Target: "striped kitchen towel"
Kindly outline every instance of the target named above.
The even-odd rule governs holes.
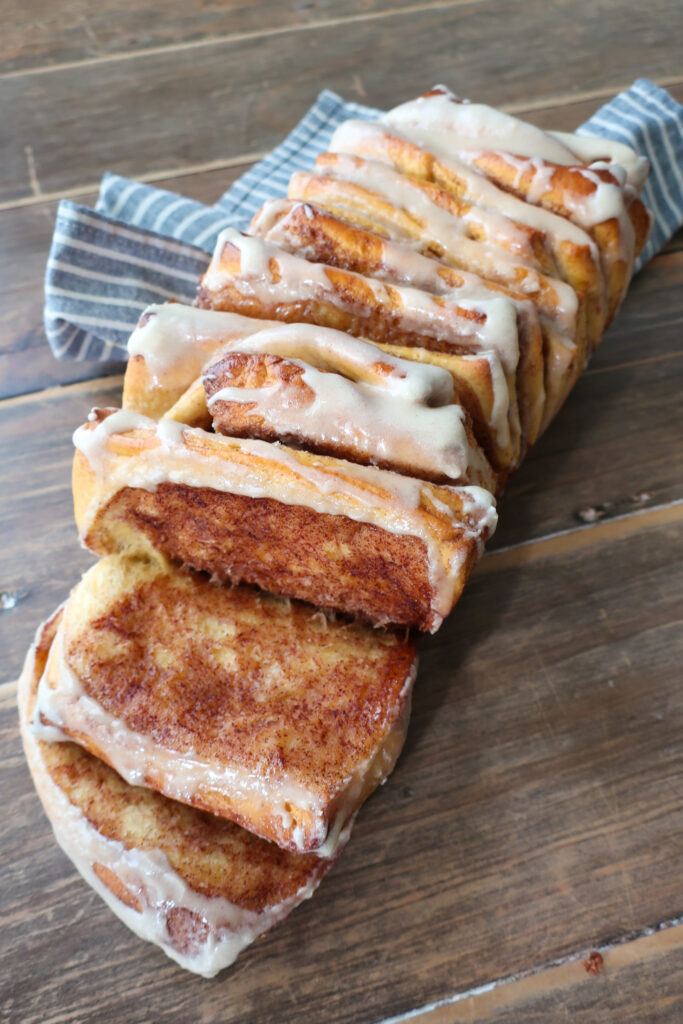
[[[205,270],[218,233],[229,225],[244,230],[265,199],[285,196],[292,171],[311,168],[318,153],[325,150],[336,127],[348,117],[372,119],[380,114],[377,110],[343,100],[330,91],[323,91],[299,124],[283,142],[236,181],[214,206],[207,206],[170,192],[110,174],[104,176],[95,210],[64,199],[60,204],[46,272],[45,295],[45,324],[48,340],[57,359],[104,360],[126,359],[126,342],[146,304],[174,298],[192,302],[199,276]],[[683,108],[668,93],[643,78],[604,106],[577,131],[581,134],[609,137],[625,143],[648,157],[652,170],[642,198],[655,217],[652,233],[635,269],[640,269],[683,224]]]

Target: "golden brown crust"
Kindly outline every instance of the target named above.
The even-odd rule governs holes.
[[[103,885],[121,902],[126,906],[134,910],[138,913],[142,913],[143,906],[138,894],[131,890],[112,869],[98,862],[92,863],[92,869],[94,873]]]
[[[503,445],[491,425],[496,398],[490,362],[487,357],[463,357],[450,353],[433,352],[420,347],[398,346],[376,343],[380,349],[396,357],[441,367],[451,374],[454,386],[454,399],[466,412],[471,422],[474,438],[496,473],[499,490],[519,458],[520,442],[516,392],[512,395],[508,423],[511,433],[509,438]],[[212,425],[212,417],[208,410],[203,379],[199,378],[188,382],[188,389],[163,416],[187,425],[208,430]],[[262,436],[266,439],[275,439],[264,434],[242,434],[237,424],[235,430],[225,431],[236,436]]]
[[[441,311],[453,310],[451,337],[446,339],[428,316],[408,326],[400,293],[390,284],[385,284],[380,294],[370,278],[335,267],[320,265],[326,279],[325,294],[315,298],[291,299],[293,282],[288,279],[289,267],[272,260],[270,288],[267,296],[255,294],[239,285],[242,279],[240,250],[228,241],[214,256],[209,272],[199,285],[196,302],[200,307],[239,313],[243,315],[292,322],[304,322],[337,329],[381,343],[455,354],[476,354],[481,348],[473,336],[473,325],[485,322],[486,314],[444,296],[424,294]],[[524,452],[538,436],[544,411],[544,382],[543,337],[537,320],[519,320],[520,355],[516,383],[510,382],[518,404],[522,431],[521,447]],[[459,321],[464,327],[456,330]],[[276,288],[282,281],[283,289]]]
[[[282,426],[278,421],[277,412],[267,417],[256,401],[226,400],[220,397],[210,402],[213,428],[216,432],[229,436],[258,439],[292,445],[314,453],[332,456],[363,465],[371,465],[443,484],[458,482],[442,472],[433,471],[413,459],[410,452],[396,449],[387,458],[370,451],[356,439],[343,442],[334,436],[328,437],[307,429],[301,415],[295,428]],[[303,411],[316,402],[316,391],[304,380],[306,368],[300,361],[269,354],[241,352],[228,351],[216,362],[206,367],[203,385],[209,401],[225,388],[250,390],[276,389],[279,406]],[[496,487],[493,474],[487,466],[486,476],[478,466],[458,481],[477,484],[492,490]],[[463,423],[468,445],[484,460],[466,414]],[[391,372],[392,366],[386,365],[386,370]],[[330,409],[329,423],[334,414]],[[386,364],[377,364],[380,369]]]
[[[371,228],[360,228],[354,219],[352,210],[337,214],[324,207],[294,199],[278,201],[279,211],[268,223],[268,230],[263,232],[259,226],[260,211],[252,220],[250,233],[267,238],[272,227],[278,226],[277,243],[287,251],[294,252],[310,260],[384,280],[400,282],[404,280],[386,265],[386,244],[388,240],[378,225]],[[461,288],[465,280],[457,268],[434,260],[434,272],[442,281],[440,293]],[[526,296],[498,282],[481,278],[482,288],[525,302]],[[427,291],[433,290],[425,284],[420,284]]]
[[[409,169],[400,167],[396,163],[397,169],[402,170],[415,188],[436,206],[455,217],[463,220],[466,237],[476,241],[493,241],[482,222],[464,220],[473,208],[473,204],[455,192],[444,188],[432,178],[413,167]],[[542,233],[525,225],[514,222],[517,239],[517,245],[498,239],[497,243],[515,255],[529,261],[543,272],[553,274],[554,264],[544,247],[544,239]],[[322,171],[336,168],[343,158],[336,154],[324,153],[317,158],[316,167]],[[292,191],[308,180],[302,173],[290,192],[290,197],[296,198]],[[359,166],[363,163],[361,158]]]
[[[585,297],[587,302],[591,337],[599,338],[604,328],[606,308],[604,283],[599,263],[588,245],[581,245],[557,238],[550,232],[543,235],[534,248],[537,270],[545,274],[560,276]],[[457,199],[470,200],[468,182],[454,167],[443,163],[432,154],[407,140],[388,132],[363,139],[357,150],[359,157],[388,161],[399,171],[408,176],[423,180],[428,185],[434,186]],[[335,167],[345,158],[335,154],[326,153],[317,158],[316,165],[322,172]],[[540,258],[540,252],[545,253],[546,259]]]
[[[129,342],[131,353],[124,377],[122,407],[157,420],[167,413],[184,395],[191,381],[197,378],[206,362],[223,346],[236,338],[244,337],[258,329],[252,321],[239,318],[219,318],[211,324],[186,316],[193,309],[175,301],[158,306],[149,306],[141,316]],[[192,414],[193,410],[183,407],[182,415]]]
[[[103,560],[84,577],[67,605],[61,641],[65,661],[91,700],[127,727],[135,737],[136,767],[142,767],[141,741],[151,742],[173,760],[186,755],[205,767],[182,785],[182,801],[231,820],[288,849],[314,850],[323,842],[338,810],[345,823],[392,767],[405,738],[415,657],[415,643],[405,635],[344,623],[298,602],[284,602],[246,587],[222,587],[197,574],[177,571],[159,563],[113,557]],[[67,698],[59,728],[90,752],[117,768],[117,744],[98,730],[98,716],[76,729]],[[177,795],[169,781],[165,755],[145,763],[145,784],[169,795]],[[221,772],[236,773],[259,784],[244,788],[219,783]],[[45,683],[59,696],[61,681],[59,660],[52,659]],[[290,823],[283,821],[279,785],[292,790],[286,798]],[[312,806],[300,800],[305,793]]]
[[[320,879],[335,860],[288,852],[219,817],[180,804],[150,789],[129,785],[107,765],[73,742],[48,742],[32,741],[42,771],[101,836],[129,850],[161,852],[189,889],[204,897],[224,899],[244,910],[261,913],[287,899],[292,899],[305,886]],[[29,652],[20,684],[22,730],[26,728],[42,672],[59,622],[59,616],[40,629],[36,663]],[[36,770],[33,755],[28,761],[48,817],[54,821],[56,829],[65,827],[60,810]],[[118,899],[117,883],[108,875],[105,884]],[[120,893],[126,906],[131,906],[131,892]]]
[[[633,197],[628,206],[628,212],[634,229],[635,241],[635,254],[636,258],[639,256],[647,241],[651,226],[651,217],[647,209],[642,201],[639,197]]]
[[[220,254],[214,256],[210,270],[221,275],[220,285],[216,285],[205,276],[198,286],[196,304],[201,308],[232,312],[261,319],[318,324],[379,342],[408,346],[420,346],[436,351],[470,353],[474,351],[471,331],[462,329],[458,340],[449,341],[434,334],[427,325],[411,328],[407,326],[404,305],[396,289],[388,284],[380,294],[369,278],[330,266],[323,267],[326,284],[326,296],[316,299],[280,297],[276,286],[284,281],[288,283],[287,270],[275,257],[270,260],[269,270],[272,289],[267,299],[238,288],[242,273],[240,250],[229,241],[222,246]],[[469,323],[483,322],[486,314],[451,302],[453,315],[463,322],[463,328]],[[437,307],[446,307],[446,299],[441,296],[430,296]]]
[[[462,357],[452,353],[433,352],[425,348],[382,344],[381,348],[393,355],[439,366],[447,370],[453,379],[455,399],[467,412],[471,420],[474,435],[491,465],[497,471],[499,490],[503,487],[508,476],[520,459],[520,439],[519,418],[516,388],[510,396],[510,408],[508,418],[510,435],[505,444],[501,443],[491,425],[496,397],[490,362],[486,357]]]
[[[388,280],[393,279],[387,272],[385,257],[387,240],[377,223],[374,232],[359,226],[355,208],[334,205],[334,196],[347,194],[349,201],[373,209],[378,216],[390,217],[408,231],[407,236],[417,240],[420,236],[419,226],[412,225],[410,216],[382,202],[378,197],[349,182],[298,174],[290,189],[290,194],[317,195],[329,208],[295,200],[279,204],[279,213],[268,221],[270,231],[277,225],[275,236],[277,243],[310,259]],[[524,430],[528,448],[556,414],[584,366],[587,352],[586,305],[579,294],[572,345],[553,322],[558,298],[549,279],[539,274],[540,293],[533,297],[544,317],[539,325],[520,309],[518,323],[523,349],[534,354],[534,361],[538,361],[537,333],[540,325],[543,349],[545,405],[540,422],[538,406],[529,416],[529,395],[524,402],[527,420]],[[526,270],[520,264],[518,277],[505,272],[499,282],[488,277],[480,279],[483,289],[507,296],[519,303],[528,302],[525,295],[500,281],[523,287]],[[441,261],[447,254],[428,251],[422,253],[433,260],[436,274],[444,287],[459,288],[464,283],[460,270]],[[493,465],[512,467],[519,456],[496,455],[482,433],[476,434]],[[467,262],[459,262],[460,269],[469,269]],[[476,412],[468,406],[472,418],[477,422]],[[252,225],[258,227],[258,213]]]
[[[423,221],[391,203],[369,189],[339,178],[296,172],[290,182],[289,195],[293,199],[316,203],[341,219],[348,221],[357,227],[371,230],[394,241],[412,243],[422,255],[436,259],[446,266],[478,274],[484,278],[488,288],[493,284],[532,298],[539,311],[551,324],[555,323],[562,304],[555,279],[521,261],[512,263],[487,260],[478,263],[472,250],[466,253],[458,247],[445,248],[443,242],[433,238]],[[577,293],[580,314],[576,334],[576,343],[580,353],[585,352],[588,335],[588,306],[580,289]],[[598,338],[601,321],[593,309],[591,324],[592,337]]]
[[[77,529],[81,532],[85,522],[88,509],[97,492],[98,484],[97,478],[87,459],[80,451],[76,450],[73,457],[71,482],[74,511],[74,518]]]
[[[158,418],[184,393],[185,371],[181,375],[181,383],[177,383],[166,375],[163,388],[159,387],[143,356],[139,354],[129,357],[124,376],[122,406],[153,418]]]
[[[296,485],[297,501],[292,504],[270,498],[252,498],[226,489],[165,483],[150,490],[118,484],[113,487],[97,475],[81,452],[76,453],[73,474],[75,511],[82,541],[97,554],[133,549],[148,551],[150,542],[170,558],[218,575],[257,584],[267,590],[372,619],[435,630],[460,593],[488,535],[490,507],[477,505],[467,490],[414,481],[419,505],[410,511],[415,531],[392,532],[392,513],[404,508],[396,494],[381,487],[395,484],[391,474],[366,480],[362,468],[338,459],[279,446],[256,451],[234,439],[190,430],[182,432],[182,450],[197,459],[195,473],[216,473],[208,459],[219,459],[229,473],[245,467],[252,474],[267,474],[270,489]],[[122,467],[128,458],[146,457],[162,446],[151,428],[107,436],[104,448]],[[343,494],[344,515],[315,511],[315,500],[328,489]],[[382,526],[375,525],[362,511],[357,520],[353,487],[377,505]],[[445,590],[438,589],[434,575],[444,574]],[[306,476],[307,467],[316,470],[313,480]],[[95,419],[85,429],[95,429]]]
[[[212,418],[207,406],[205,391],[201,376],[190,383],[187,389],[173,405],[164,413],[164,417],[191,427],[196,427],[207,431],[212,429]]]
[[[360,228],[376,232],[382,236],[398,241],[411,241],[423,255],[441,260],[444,264],[470,272],[481,273],[481,268],[476,265],[457,248],[447,249],[430,235],[422,218],[394,204],[369,188],[331,175],[297,172],[291,177],[288,194],[291,199],[315,204]],[[559,300],[551,277],[520,260],[514,263],[487,264],[488,273],[482,274],[489,283],[494,282],[514,291],[528,292],[527,283],[533,283],[537,294],[536,300],[547,315],[552,315]],[[362,166],[363,161],[358,158],[358,163]]]
[[[237,905],[257,913],[292,896],[313,877],[321,877],[331,864],[312,854],[294,854],[258,837],[229,821],[178,803],[150,789],[130,786],[105,764],[76,744],[70,743],[41,744],[41,754],[51,779],[82,812],[93,827],[107,839],[122,843],[126,848],[163,852],[172,867],[193,890],[208,898],[226,898]]]
[[[395,534],[345,516],[320,515],[311,509],[262,498],[251,498],[208,489],[165,483],[153,491],[127,488],[117,493],[99,513],[96,524],[83,539],[89,548],[100,555],[117,550],[117,526],[124,522],[148,538],[154,547],[173,560],[233,581],[254,584],[270,592],[292,596],[323,608],[361,615],[372,621],[396,623],[425,630],[435,629],[434,590],[430,581],[424,542],[417,538]],[[466,575],[472,569],[477,556],[476,545],[462,533],[453,537],[453,543],[466,549]],[[456,600],[465,582],[463,577]]]
[[[387,262],[386,239],[379,233],[360,228],[354,223],[321,207],[297,201],[281,202],[279,211],[269,222],[270,230],[277,225],[276,243],[292,253],[296,253],[310,260],[388,282],[405,283],[399,275],[391,272]],[[542,405],[538,400],[540,381],[543,375],[544,351],[549,349],[551,367],[555,335],[539,324],[534,308],[524,295],[494,281],[481,279],[481,290],[508,297],[522,305],[518,314],[518,327],[525,366],[521,391],[524,410],[523,431],[527,448],[536,440],[541,426]],[[462,379],[460,400],[477,424],[476,437],[494,466],[510,470],[520,458],[520,442],[518,437],[512,451],[500,452],[490,430],[485,429],[480,404],[472,401],[472,363],[454,359],[451,369],[457,387]],[[440,285],[438,295],[461,288],[464,283],[462,272],[433,258],[434,274]],[[548,378],[546,373],[545,389],[553,395],[564,384]],[[516,417],[517,395],[514,388],[513,399],[513,422]],[[419,286],[427,291],[435,291],[422,281]],[[252,223],[252,229],[259,224],[258,213]],[[409,359],[408,348],[398,339],[394,344],[404,346]],[[533,383],[533,388],[527,385],[527,378]]]
[[[546,176],[544,189],[531,200],[531,192],[538,169],[538,161],[528,161],[520,174],[519,161],[511,162],[505,153],[486,152],[475,155],[472,162],[487,178],[506,191],[575,223],[582,224],[576,213],[582,202],[594,195],[598,187],[596,179],[619,188],[618,180],[607,170],[592,168],[589,177],[582,166],[564,166],[543,160],[542,167],[552,172]],[[621,255],[630,250],[630,240],[626,237],[617,218],[610,218],[585,229],[594,240],[602,255],[608,259],[603,264],[607,285],[607,309],[604,329],[614,317],[633,264]]]

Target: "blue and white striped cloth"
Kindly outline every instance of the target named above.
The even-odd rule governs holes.
[[[244,229],[265,200],[285,195],[292,171],[311,168],[317,155],[325,150],[337,125],[351,117],[373,119],[380,111],[343,100],[330,91],[323,91],[300,123],[282,143],[235,182],[214,206],[208,206],[169,192],[110,174],[104,176],[95,210],[64,199],[60,204],[46,272],[45,293],[45,324],[48,340],[57,359],[104,360],[126,359],[126,342],[146,304],[174,298],[192,302],[199,276],[206,269],[218,232],[229,225]],[[683,108],[668,93],[643,78],[604,106],[577,131],[583,134],[608,137],[624,142],[649,158],[652,170],[642,198],[655,217],[652,235],[635,269],[640,269],[683,224]]]

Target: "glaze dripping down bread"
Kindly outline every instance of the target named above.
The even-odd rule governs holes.
[[[136,935],[153,943],[184,968],[209,978],[233,962],[242,950],[284,918],[303,901],[311,896],[335,859],[288,852],[229,821],[167,798],[151,788],[130,784],[80,742],[70,742],[56,728],[34,723],[37,694],[63,614],[59,611],[41,627],[27,656],[18,689],[20,726],[26,759],[37,791],[59,844],[89,885]]]
[[[97,554],[145,552],[150,546],[174,561],[234,583],[247,582],[283,596],[304,600],[328,610],[356,614],[378,624],[396,624],[435,632],[456,601],[496,520],[490,493],[478,487],[440,487],[419,479],[261,441],[214,434],[169,420],[154,421],[125,410],[100,412],[75,434],[74,489],[77,522],[83,543]]]
[[[342,124],[314,166],[293,174],[285,197],[265,203],[246,232],[222,231],[192,307],[173,302],[146,309],[130,339],[121,409],[99,409],[75,432],[74,512],[82,542],[102,558],[75,588],[65,607],[39,631],[19,685],[22,731],[29,765],[58,839],[86,879],[128,925],[190,970],[210,976],[310,895],[347,842],[359,807],[392,770],[405,738],[416,665],[414,631],[435,631],[451,611],[496,524],[495,498],[564,402],[621,303],[650,225],[640,198],[647,162],[622,144],[546,131],[438,88],[374,121]]]
[[[493,490],[492,465],[508,464],[519,445],[519,421],[516,405],[512,406],[500,359],[494,350],[462,356],[419,348],[375,343],[332,329],[206,311],[175,303],[147,308],[129,342],[130,357],[124,381],[123,408],[155,418],[167,417],[190,425],[232,434],[299,442],[308,449],[345,456],[345,449],[353,449],[353,460],[441,482],[480,483]],[[231,378],[238,386],[239,367],[255,355],[297,364],[308,389],[294,402],[277,394],[281,385],[256,394],[233,394],[230,409],[225,403],[209,412],[207,401],[215,399],[215,363],[228,358],[237,367]],[[319,392],[343,389],[348,416]],[[430,429],[429,415],[436,417],[438,430]],[[477,445],[487,458],[482,463]],[[252,420],[245,431],[243,419]],[[324,379],[316,370],[331,374]]]
[[[416,668],[415,644],[404,632],[380,631],[323,614],[308,604],[283,600],[249,587],[223,587],[193,572],[176,570],[162,559],[114,555],[101,559],[81,580],[66,603],[38,689],[33,716],[37,727],[57,728],[104,760],[132,785],[141,783],[180,801],[230,820],[289,851],[334,857],[343,845],[361,803],[391,771],[404,741]],[[335,727],[340,719],[345,724],[341,735]]]
[[[637,195],[647,175],[647,161],[620,144],[546,132],[483,105],[463,103],[440,87],[372,122],[350,121],[340,126],[312,170],[293,174],[286,200],[269,201],[253,220],[250,232],[277,249],[255,247],[251,238],[240,241],[235,231],[222,234],[198,293],[198,303],[205,307],[338,327],[383,342],[391,331],[406,344],[455,353],[495,351],[502,362],[510,393],[510,407],[520,413],[521,444],[493,463],[502,483],[556,414],[616,312],[649,229],[650,216]]]

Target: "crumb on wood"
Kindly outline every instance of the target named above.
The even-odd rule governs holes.
[[[598,951],[591,951],[587,959],[583,961],[583,965],[587,973],[597,975],[603,970],[603,957]]]

